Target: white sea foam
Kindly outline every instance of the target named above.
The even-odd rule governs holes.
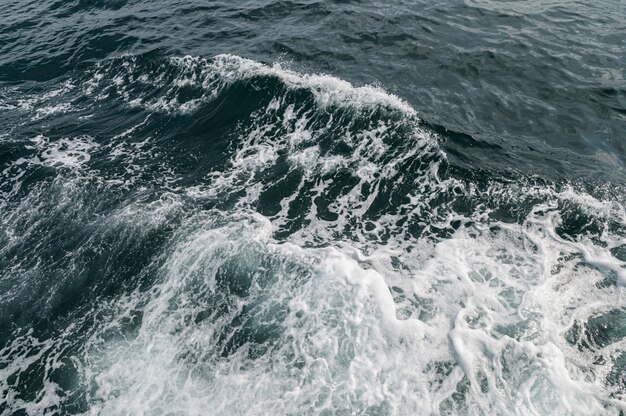
[[[98,147],[91,137],[85,136],[69,138],[63,138],[56,140],[50,140],[47,136],[39,135],[32,138],[29,145],[25,146],[26,149],[34,152],[30,157],[21,157],[13,161],[4,168],[0,173],[0,177],[4,182],[5,187],[0,193],[4,197],[0,203],[7,201],[21,189],[26,172],[33,167],[42,166],[79,171],[91,158],[91,152]]]
[[[379,87],[367,85],[368,86],[355,87],[347,81],[325,74],[301,74],[285,68],[278,63],[270,66],[234,55],[225,54],[216,56],[211,62],[211,67],[227,82],[232,82],[247,78],[259,76],[276,76],[292,88],[305,88],[313,92],[318,104],[322,107],[330,105],[337,105],[351,107],[377,107],[386,106],[403,112],[408,115],[416,116],[415,110],[408,103],[396,96],[386,92]],[[187,56],[183,58],[174,58],[175,61],[188,65],[196,65],[199,58]]]
[[[67,112],[72,108],[71,104],[67,102],[58,104],[41,107],[36,109],[36,114],[33,120],[37,120],[49,117],[49,116]]]
[[[97,145],[92,138],[87,136],[71,138],[63,138],[55,141],[51,141],[43,135],[39,135],[32,139],[33,145],[31,148],[38,151],[37,155],[31,158],[18,160],[15,164],[36,164],[53,167],[60,167],[77,168],[88,162],[91,158],[90,153]]]
[[[271,242],[272,223],[256,214],[241,214],[225,221],[207,217],[194,219],[190,229],[181,230],[179,242],[168,252],[159,286],[146,294],[144,300],[128,299],[119,306],[131,308],[145,302],[144,317],[137,337],[130,340],[116,339],[88,356],[86,373],[92,374],[98,388],[92,400],[94,411],[111,414],[165,412],[200,414],[209,407],[216,414],[246,414],[338,411],[381,412],[386,414],[479,413],[524,414],[597,414],[607,411],[606,404],[622,407],[620,402],[606,397],[601,365],[591,369],[595,354],[585,354],[565,341],[564,335],[574,320],[623,305],[625,291],[619,286],[597,288],[603,274],[578,264],[563,262],[569,247],[553,237],[554,217],[540,213],[548,207],[540,207],[525,225],[501,225],[500,231],[462,229],[452,238],[433,244],[422,244],[416,259],[402,258],[409,268],[399,272],[388,267],[390,252],[382,250],[368,257],[351,246],[312,250],[290,243]],[[229,270],[228,279],[237,279],[250,286],[246,295],[225,292],[219,273]],[[268,335],[266,354],[254,355],[255,338]],[[622,342],[597,352],[612,356],[625,347]],[[219,298],[227,306],[223,315],[212,309]],[[229,337],[241,337],[227,349]],[[465,393],[456,400],[453,393],[461,388]],[[534,248],[518,243],[531,240]]]
[[[48,379],[49,374],[63,350],[63,346],[55,346],[53,340],[40,341],[33,337],[31,331],[23,336],[16,339],[0,351],[0,393],[2,397],[2,410],[5,415],[6,405],[15,412],[19,410],[28,415],[45,414],[47,409],[53,408],[61,403],[62,399],[61,395],[62,389],[55,383]],[[43,371],[44,385],[37,393],[32,400],[26,400],[18,396],[17,384],[20,378],[12,380],[11,376],[26,372],[28,368],[43,358],[47,353],[51,353],[47,358]]]
[[[98,356],[92,365],[105,365],[95,371],[98,388],[94,401],[97,411],[112,414],[179,411],[188,414],[199,414],[209,407],[214,414],[285,412],[299,412],[306,408],[315,413],[336,408],[370,410],[387,401],[394,407],[395,398],[411,387],[419,387],[418,368],[408,356],[413,348],[419,348],[424,331],[419,321],[401,321],[396,318],[395,305],[382,276],[373,270],[363,270],[353,261],[335,249],[309,250],[289,244],[273,244],[268,241],[271,226],[267,220],[255,216],[220,228],[197,232],[186,237],[172,251],[164,269],[163,283],[150,294],[139,334],[132,342],[117,341],[105,347],[105,358]],[[239,279],[250,279],[250,293],[245,300],[232,295],[228,301],[232,309],[222,316],[210,310],[206,320],[197,321],[220,288],[217,280],[220,269],[230,266],[240,270]],[[267,342],[272,353],[252,360],[248,358],[254,346],[245,338],[224,357],[220,358],[224,345],[219,345],[220,333],[232,338],[247,330],[262,337],[273,327],[276,332]],[[422,400],[419,395],[404,396],[405,404],[417,411]],[[183,323],[189,319],[198,323],[190,326]],[[246,319],[238,325],[237,317],[242,315]],[[255,270],[258,264],[271,268]],[[257,311],[246,315],[247,307]]]
[[[601,200],[570,187],[493,180],[483,185],[440,173],[447,160],[432,135],[420,127],[412,109],[405,102],[374,87],[356,87],[328,75],[307,75],[225,54],[212,60],[188,57],[171,60],[181,71],[169,76],[147,77],[134,58],[125,58],[122,74],[97,73],[82,88],[97,99],[113,93],[150,111],[188,111],[177,94],[179,88],[201,88],[198,106],[228,84],[260,76],[275,77],[289,88],[306,88],[317,100],[314,107],[291,102],[281,93],[256,109],[224,156],[223,169],[213,171],[193,186],[164,190],[160,199],[143,204],[144,189],[133,195],[137,200],[98,218],[103,230],[172,228],[168,241],[146,270],[157,283],[102,300],[92,313],[94,329],[73,356],[90,414],[211,414],[467,414],[616,414],[626,410],[623,389],[609,381],[626,346],[622,338],[582,345],[571,331],[624,306],[626,264],[614,251],[624,244],[625,210],[622,202]],[[114,187],[133,185],[144,172],[142,158],[159,158],[153,138],[132,139],[148,122],[149,117],[100,146],[87,136],[53,141],[40,135],[32,142],[33,157],[16,161],[18,168],[32,164],[74,170],[86,168],[94,150],[123,167],[123,175],[97,179]],[[53,382],[31,403],[19,402],[7,378],[26,371],[29,354],[15,354],[16,348],[27,350],[38,341],[24,336],[0,352],[0,357],[17,356],[17,360],[0,371],[0,388],[12,407],[34,414],[63,400]],[[272,169],[283,169],[284,179],[295,179],[288,191],[276,194],[271,214],[260,215],[263,193],[278,182],[267,178]],[[164,95],[156,100],[134,90],[135,82],[163,86]],[[194,208],[199,203],[235,197],[235,204],[223,211]],[[562,227],[587,215],[596,228],[569,234]],[[493,211],[509,204],[520,210],[519,221],[500,221]],[[392,115],[370,121],[371,109],[388,108]],[[161,168],[164,183],[175,183],[175,172]],[[74,194],[68,192],[59,209],[71,208]],[[19,208],[4,222],[19,224]],[[456,209],[454,203],[464,198],[472,208]],[[128,331],[121,330],[133,316],[137,324]],[[29,216],[39,205],[19,207]],[[55,354],[49,364],[63,366]],[[447,231],[442,236],[427,226]],[[182,225],[170,221],[182,217]]]

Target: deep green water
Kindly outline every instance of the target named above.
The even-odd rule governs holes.
[[[11,1],[0,3],[0,415],[85,414],[119,415],[320,414],[421,415],[564,414],[623,414],[626,410],[626,7],[622,1],[604,0],[589,5],[555,0],[507,2],[465,0],[444,2],[341,2]]]

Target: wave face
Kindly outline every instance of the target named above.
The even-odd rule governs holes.
[[[423,122],[408,103],[376,86],[357,87],[327,74],[304,74],[234,56],[158,58],[131,54],[103,61],[45,84],[4,86],[0,94],[5,123],[0,148],[0,414],[423,414],[618,414],[626,410],[626,308],[626,215],[622,189],[615,185],[596,187],[533,176],[483,170],[452,163],[441,145],[448,139]]]

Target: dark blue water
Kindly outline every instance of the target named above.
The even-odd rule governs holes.
[[[626,200],[626,8],[620,0],[588,4],[556,1],[506,2],[468,0],[444,2],[240,2],[110,1],[4,2],[0,8],[0,415],[82,414],[371,414],[622,414],[626,409]]]

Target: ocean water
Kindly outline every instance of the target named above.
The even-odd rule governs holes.
[[[574,2],[560,0],[322,1],[12,0],[0,3],[0,415],[624,415],[626,407],[626,6],[622,0]]]

